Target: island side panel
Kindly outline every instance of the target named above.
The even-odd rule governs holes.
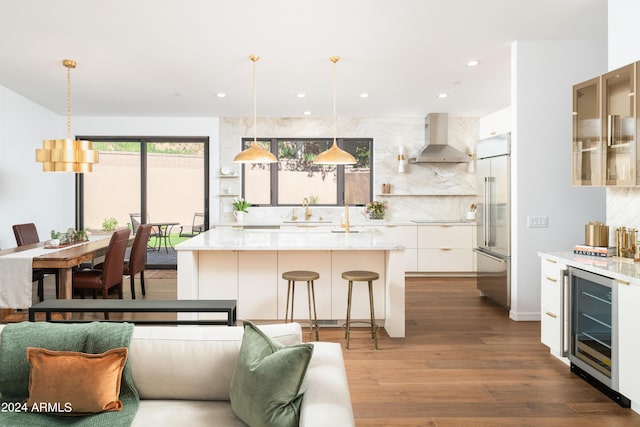
[[[199,294],[199,285],[198,280],[199,276],[198,251],[177,251],[177,299],[195,300],[200,299]],[[177,320],[195,320],[199,317],[197,313],[178,313]]]
[[[200,251],[198,259],[199,269],[198,280],[198,289],[199,299],[207,299],[220,300],[231,299],[237,301],[237,315],[239,320],[242,303],[239,297],[238,288],[238,251]],[[199,319],[213,319],[218,320],[223,318],[223,315],[215,313],[201,313]]]
[[[405,337],[405,276],[404,263],[405,255],[403,250],[386,251],[386,265],[387,269],[385,289],[386,295],[386,304],[385,329],[390,337]]]
[[[278,255],[277,251],[239,251],[238,256],[238,300],[237,311],[239,319],[254,320],[273,320],[277,318],[278,289],[277,276]]]

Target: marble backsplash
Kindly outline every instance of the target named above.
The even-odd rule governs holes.
[[[607,188],[606,193],[606,223],[609,227],[609,238],[610,246],[616,246],[615,235],[615,229],[621,226],[635,228],[640,230],[640,188]]]
[[[404,173],[399,173],[397,157],[399,146],[403,146],[406,157],[412,156],[425,143],[424,118],[344,118],[337,121],[338,137],[351,138],[373,138],[374,200],[388,200],[390,217],[402,219],[421,219],[450,220],[463,218],[470,205],[476,201],[476,174],[469,171],[469,164],[407,164]],[[257,118],[257,137],[333,137],[333,124],[330,118]],[[240,165],[232,163],[233,157],[239,152],[241,138],[254,136],[253,118],[221,118],[219,123],[220,129],[220,144],[219,151],[220,166],[240,174]],[[475,152],[479,119],[474,117],[449,117],[449,144],[459,150],[468,153]],[[284,217],[290,213],[291,208],[252,208],[254,218]],[[230,191],[235,193],[240,191],[240,180],[231,180],[214,179],[213,188],[217,188],[220,195]],[[218,197],[221,222],[231,221],[230,205],[232,197]],[[327,216],[340,216],[342,208],[322,208]],[[391,183],[391,194],[382,194],[382,183]]]

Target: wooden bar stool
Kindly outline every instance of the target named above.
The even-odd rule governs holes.
[[[314,281],[320,277],[317,272],[300,270],[297,271],[290,271],[282,273],[282,278],[287,280],[287,299],[285,317],[285,323],[294,320],[294,304],[295,282],[298,281],[306,281],[307,283],[308,304],[309,316],[309,328],[310,340],[314,331],[317,342],[319,339],[319,325],[317,319],[315,300]],[[289,319],[289,302],[291,300],[291,316]],[[312,315],[312,306],[313,308],[313,318]]]
[[[360,323],[370,326],[370,332],[368,331],[365,333],[371,333],[371,337],[374,341],[375,349],[378,350],[377,339],[377,333],[378,327],[375,321],[374,304],[372,282],[379,278],[379,273],[368,271],[347,271],[342,273],[342,278],[348,281],[348,299],[346,320],[345,327],[346,348],[349,349],[350,335],[352,333],[351,328],[351,323]],[[354,281],[357,282],[367,282],[368,284],[370,311],[370,322],[363,322],[365,321],[351,322],[352,290]],[[361,332],[352,332],[355,333],[363,333]]]

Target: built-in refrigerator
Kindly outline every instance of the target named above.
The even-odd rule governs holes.
[[[482,294],[507,310],[511,304],[511,289],[510,206],[510,134],[507,133],[478,141],[476,149],[477,163],[476,169],[478,178],[478,199],[476,216],[477,224],[477,247],[473,249],[476,254],[477,268],[477,287]]]

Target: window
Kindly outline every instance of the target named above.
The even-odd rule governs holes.
[[[261,139],[257,142],[261,147],[274,153],[278,158],[278,164],[243,164],[243,197],[254,205],[263,206],[283,206],[300,205],[305,197],[312,204],[335,206],[347,204],[352,205],[363,205],[372,200],[372,139],[337,139],[338,145],[356,158],[357,163],[353,165],[317,165],[312,162],[317,155],[331,146],[334,140],[314,138],[305,139],[276,138],[272,139]],[[248,138],[243,140],[243,147],[247,148],[254,141]]]
[[[100,161],[91,173],[76,175],[76,228],[100,231],[106,219],[115,218],[119,227],[133,226],[133,217],[146,218],[143,222],[174,224],[167,227],[168,240],[164,241],[163,253],[172,255],[161,258],[148,256],[148,265],[164,264],[175,265],[175,252],[169,250],[172,245],[179,242],[180,226],[192,226],[195,213],[203,213],[208,226],[209,202],[209,166],[208,161],[209,139],[204,137],[83,137],[94,142],[94,148],[99,150]]]

